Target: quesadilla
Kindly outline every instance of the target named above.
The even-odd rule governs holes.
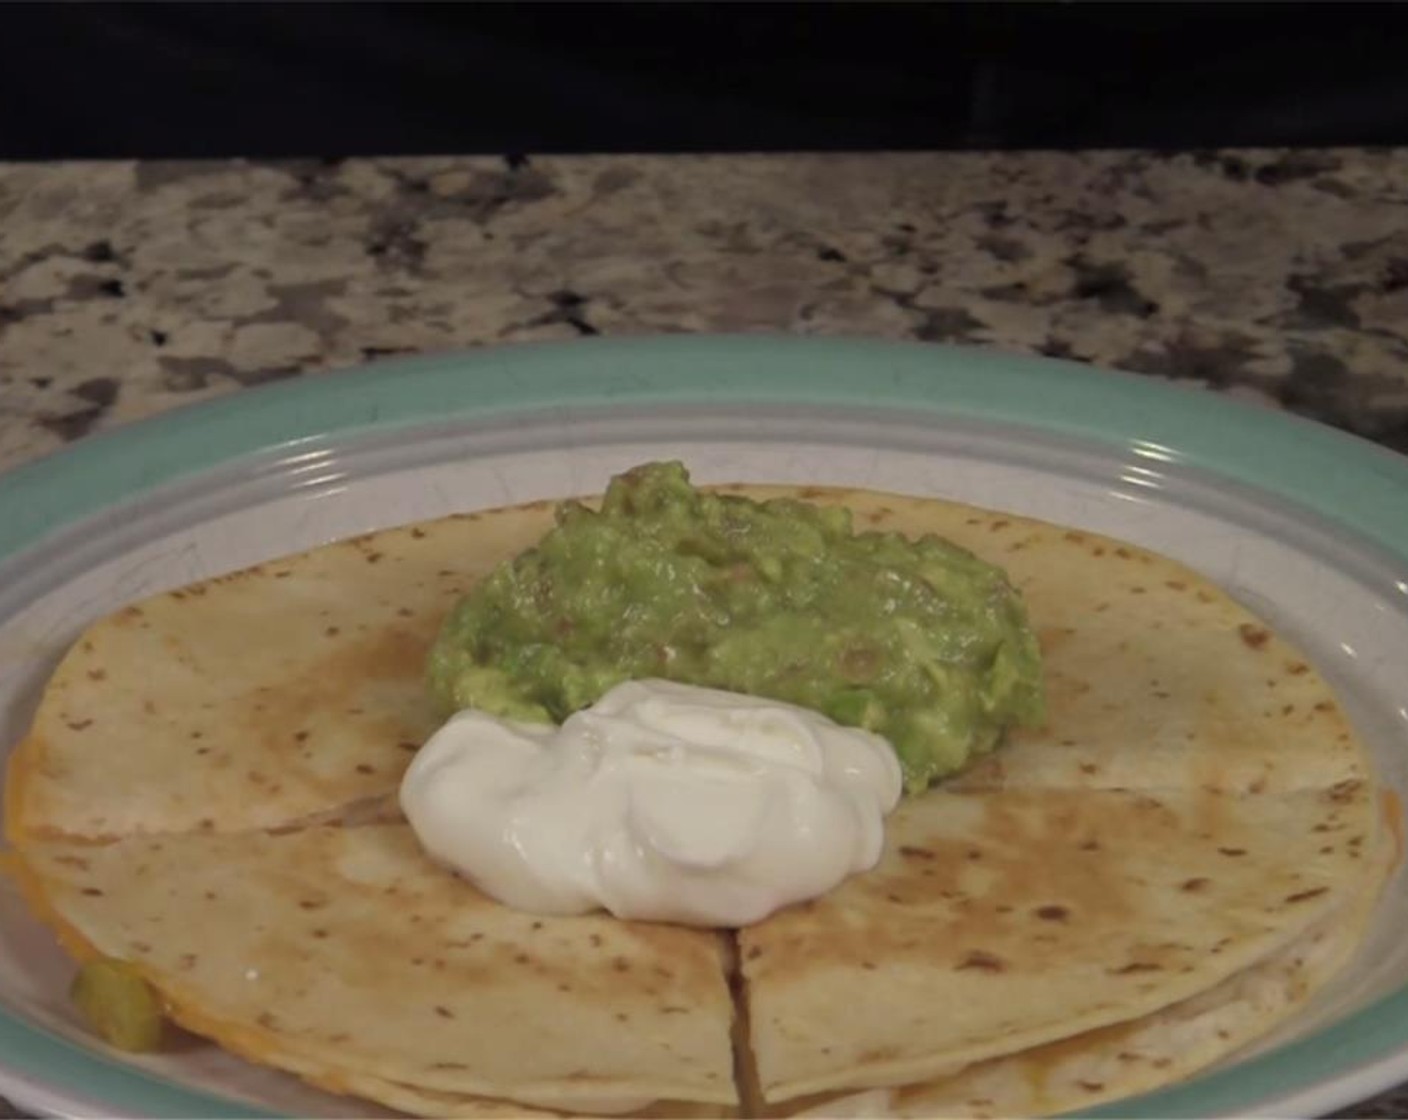
[[[1102,537],[942,501],[837,489],[742,486],[729,492],[846,506],[863,526],[939,535],[1004,568],[1023,596],[1043,649],[1048,718],[891,815],[881,864],[826,895],[734,932],[582,918],[534,917],[494,903],[426,858],[390,802],[412,755],[438,722],[423,681],[436,630],[470,584],[544,535],[553,519],[543,502],[388,530],[149,599],[93,625],[59,666],[6,779],[6,830],[27,896],[77,956],[95,952],[132,961],[162,995],[174,1019],[236,1052],[326,1087],[423,1115],[794,1113],[850,1105],[880,1114],[990,1115],[1070,1107],[1178,1078],[1272,1027],[1349,954],[1384,872],[1384,829],[1375,775],[1327,684],[1298,652],[1209,582],[1169,560]],[[1034,1068],[1051,1092],[1012,1090]]]

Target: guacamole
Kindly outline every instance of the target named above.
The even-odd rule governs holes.
[[[854,532],[848,510],[783,499],[762,502],[699,491],[679,463],[653,463],[613,478],[598,512],[574,500],[559,506],[555,526],[537,546],[502,564],[460,602],[445,622],[429,659],[430,688],[447,710],[473,707],[507,718],[558,722],[627,679],[661,678],[792,702],[885,736],[899,755],[909,792],[919,791],[996,746],[1007,726],[1039,722],[1043,707],[1039,651],[1020,600],[1001,570],[935,535],[912,541],[896,533]]]

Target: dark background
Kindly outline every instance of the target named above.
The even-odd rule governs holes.
[[[266,4],[0,4],[0,158],[188,157],[520,152],[1392,144],[1408,143],[1408,7],[1403,4],[1160,4],[1048,3]]]

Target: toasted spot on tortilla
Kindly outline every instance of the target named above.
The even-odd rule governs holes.
[[[999,956],[979,950],[968,952],[955,967],[960,970],[969,969],[979,969],[984,971],[999,972],[1006,970],[1006,964]]]
[[[1243,623],[1238,625],[1238,632],[1244,644],[1250,648],[1258,650],[1264,647],[1271,637],[1270,633],[1263,627],[1249,623]]]

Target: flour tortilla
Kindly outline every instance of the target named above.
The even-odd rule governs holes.
[[[1207,581],[1171,561],[1105,538],[949,503],[846,490],[740,487],[749,497],[792,496],[852,507],[859,527],[942,534],[1008,569],[1043,640],[1050,702],[1048,723],[894,814],[882,866],[827,896],[738,933],[749,1031],[763,1093],[779,1108],[819,1093],[926,1082],[1025,1049],[1177,1007],[1277,957],[1344,909],[1369,879],[1379,825],[1368,761],[1328,687],[1301,655]],[[420,1050],[381,1035],[378,995],[401,981],[379,979],[343,1004],[312,981],[354,968],[305,922],[260,939],[248,923],[261,904],[221,911],[194,893],[204,866],[246,866],[258,898],[287,894],[279,853],[330,844],[340,830],[311,827],[356,806],[383,806],[436,717],[423,697],[423,658],[438,624],[470,581],[537,540],[552,522],[544,503],[376,533],[150,600],[93,626],[63,662],[8,773],[6,828],[44,913],[77,947],[142,941],[162,960],[150,973],[188,1023],[238,1051],[325,1084],[432,1115],[505,1097],[541,1104],[543,1091],[567,1102],[569,1073],[607,1079],[590,1093],[729,1107],[727,965],[711,932],[678,930],[691,960],[714,962],[711,992],[670,1056],[649,1043],[613,1051],[608,1020],[624,1011],[644,1039],[673,1038],[684,1017],[626,996],[579,1007],[547,983],[532,954],[495,959],[494,1017],[476,1020],[468,1070],[426,1070]],[[142,891],[87,896],[54,854],[96,844],[128,851],[169,840],[160,861],[180,888],[159,933],[130,935]],[[216,944],[290,969],[276,1000],[255,1006],[224,973],[180,974],[175,932],[184,913],[202,914]],[[400,947],[407,915],[393,906],[359,906],[360,887],[336,876],[328,881],[372,944]],[[583,1063],[568,1071],[512,1046],[521,1022],[548,1023],[572,1036]],[[543,919],[554,940],[550,968],[576,967],[581,947],[555,919]],[[362,825],[335,843],[386,847],[399,826]],[[348,1017],[364,1035],[356,1058],[323,1036]],[[498,930],[526,919],[477,897],[470,910]],[[634,941],[618,953],[636,976],[657,965]],[[437,874],[406,840],[398,850],[411,877]],[[472,889],[445,879],[445,897],[468,898]],[[580,1075],[569,1088],[573,1109],[583,1100]],[[159,913],[163,892],[154,889],[143,907]],[[115,853],[103,873],[124,884]]]
[[[144,833],[284,827],[395,790],[413,753],[441,721],[426,695],[423,664],[439,624],[459,595],[498,561],[533,543],[551,523],[551,507],[539,505],[492,515],[471,515],[371,534],[200,583],[128,606],[90,627],[67,653],[45,691],[32,730],[10,759],[6,801],[6,835],[110,838]]]
[[[1352,958],[1378,901],[1384,881],[1400,856],[1387,842],[1376,857],[1373,879],[1344,907],[1331,911],[1287,947],[1202,993],[1143,1018],[1117,1024],[972,1066],[955,1075],[910,1085],[841,1096],[830,1095],[772,1110],[769,1115],[832,1117],[959,1117],[991,1118],[1063,1114],[1151,1090],[1191,1075],[1264,1035],[1271,1026],[1300,1008]]]
[[[82,943],[103,954],[133,961],[163,994],[177,1020],[249,1057],[302,1072],[341,1071],[429,1090],[591,1108],[594,1102],[678,1100],[732,1105],[731,997],[727,986],[724,938],[711,931],[617,921],[604,915],[546,920],[498,905],[425,858],[407,824],[319,827],[275,836],[259,832],[131,838],[100,845],[37,841],[23,853],[32,889]]]
[[[903,1084],[928,1079],[952,1068],[1144,1015],[1205,990],[1283,947],[1344,902],[1364,881],[1363,866],[1376,843],[1374,803],[1363,786],[1342,795],[1317,791],[1254,797],[1201,792],[1045,791],[933,792],[902,805],[888,820],[886,852],[879,867],[807,905],[790,909],[738,934],[762,1092],[771,1101],[832,1089]]]

